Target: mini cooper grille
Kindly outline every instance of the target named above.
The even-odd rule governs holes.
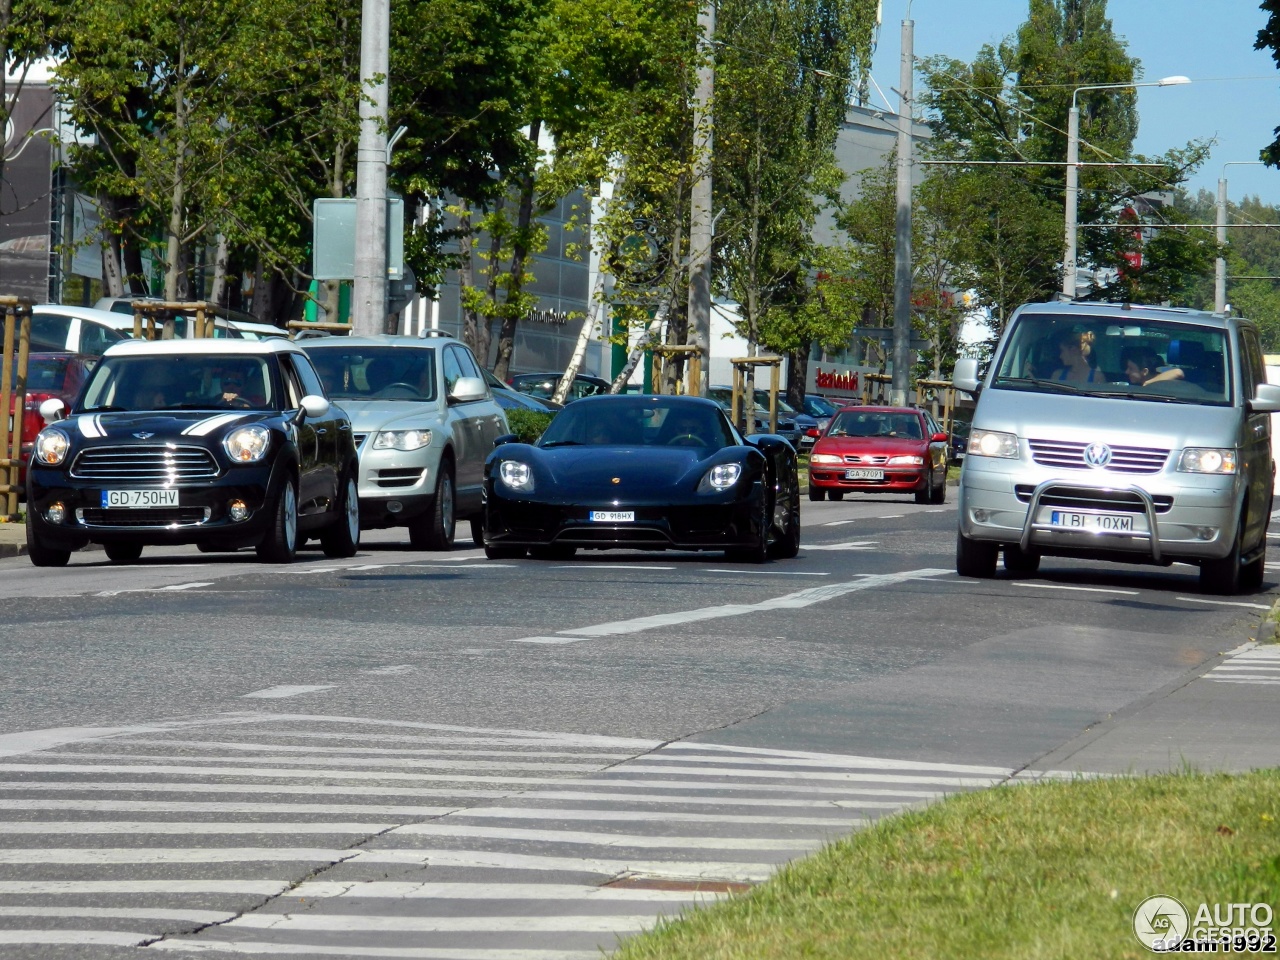
[[[866,456],[852,455],[846,455],[844,458],[847,463],[854,464],[884,465],[889,459],[887,455],[870,455]]]
[[[218,465],[209,451],[201,447],[157,445],[95,447],[81,451],[72,465],[71,476],[78,479],[146,483],[170,483],[214,478],[219,474]]]
[[[110,509],[86,508],[77,511],[77,517],[85,526],[112,527],[155,527],[192,526],[204,523],[210,515],[209,509],[200,507],[180,507],[176,508],[132,509]]]
[[[1111,461],[1106,468],[1112,472],[1147,474],[1159,473],[1163,468],[1171,451],[1166,449],[1120,446],[1111,446]],[[1031,439],[1029,443],[1034,461],[1042,465],[1073,469],[1092,469],[1085,461],[1084,456],[1088,443]]]
[[[1137,495],[1127,492],[1084,487],[1056,486],[1041,496],[1040,505],[1072,509],[1103,510],[1113,512],[1129,512],[1141,514],[1144,510],[1141,499]],[[1169,496],[1152,496],[1153,506],[1157,514],[1167,513],[1173,505],[1173,498]],[[1022,503],[1029,503],[1034,492],[1034,486],[1027,484],[1015,485],[1016,496]]]

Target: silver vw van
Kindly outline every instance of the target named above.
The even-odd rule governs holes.
[[[1202,589],[1221,594],[1257,589],[1262,581],[1274,478],[1270,414],[1280,409],[1280,387],[1266,384],[1258,328],[1247,320],[1185,309],[1097,303],[1024,304],[1011,318],[983,382],[975,359],[958,360],[953,379],[958,389],[979,394],[959,487],[958,573],[965,576],[993,577],[999,552],[1008,572],[1035,573],[1043,555],[1167,565],[1178,562],[1198,564]]]

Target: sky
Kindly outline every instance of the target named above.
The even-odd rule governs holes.
[[[1193,192],[1203,188],[1215,195],[1226,162],[1256,161],[1260,150],[1274,139],[1274,128],[1280,125],[1280,73],[1268,50],[1254,51],[1253,44],[1267,17],[1255,0],[1110,0],[1107,7],[1115,34],[1127,42],[1130,55],[1140,60],[1144,82],[1181,74],[1193,79],[1190,85],[1138,89],[1139,130],[1134,151],[1156,155],[1193,139],[1210,138],[1217,140],[1207,161],[1186,185]],[[902,20],[909,15],[914,23],[914,51],[917,59],[940,53],[969,62],[981,47],[1014,33],[1027,16],[1028,0],[882,0],[882,24],[871,73],[896,111],[900,58]],[[1280,206],[1280,170],[1257,165],[1225,167],[1229,198],[1238,203],[1246,194]]]

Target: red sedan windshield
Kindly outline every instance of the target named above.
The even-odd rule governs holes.
[[[919,417],[909,413],[846,411],[837,415],[830,427],[827,436],[834,437],[884,437],[919,440],[923,439],[923,431]]]

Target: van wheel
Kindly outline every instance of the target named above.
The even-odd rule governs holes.
[[[1243,513],[1239,520],[1237,532],[1231,551],[1226,558],[1202,561],[1200,565],[1200,585],[1203,592],[1220,595],[1231,595],[1239,593],[1244,586],[1246,566],[1242,562],[1245,517]]]
[[[1003,561],[1005,569],[1008,573],[1016,575],[1030,575],[1036,573],[1039,569],[1041,558],[1039,553],[1032,551],[1023,551],[1019,546],[1009,545],[1003,549]]]
[[[957,533],[956,572],[961,576],[983,579],[994,578],[999,548],[997,544],[967,538],[961,533]]]
[[[1262,552],[1255,560],[1243,566],[1241,571],[1240,582],[1243,590],[1253,592],[1260,590],[1263,584],[1265,570],[1266,552],[1266,542],[1265,535],[1261,547]]]

